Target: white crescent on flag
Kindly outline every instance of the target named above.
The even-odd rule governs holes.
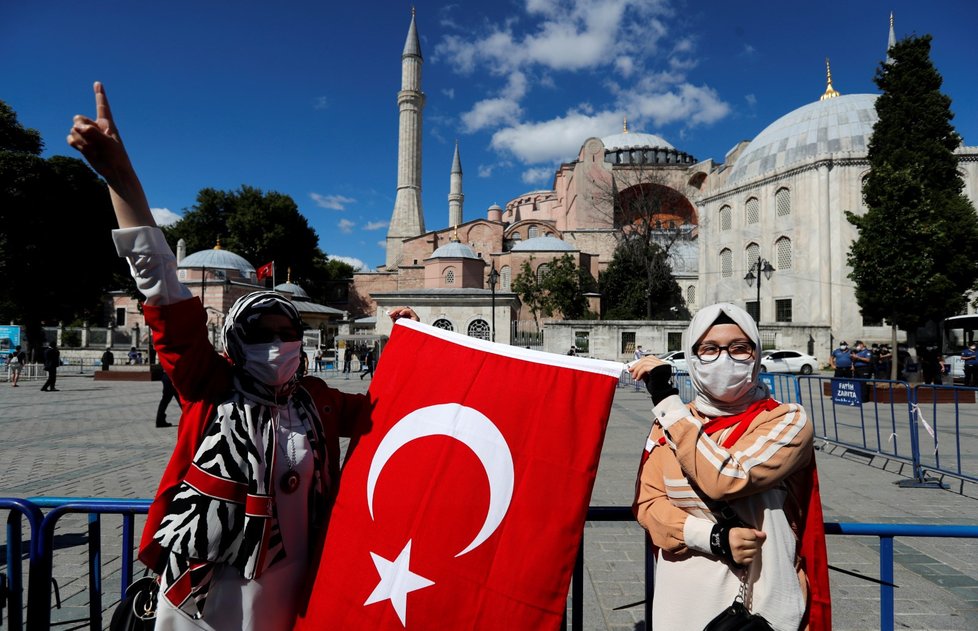
[[[506,514],[512,497],[514,485],[514,468],[511,452],[503,435],[491,420],[477,410],[453,403],[425,407],[409,413],[396,423],[383,438],[372,459],[367,478],[367,498],[370,515],[374,519],[373,499],[375,486],[383,468],[395,452],[410,441],[430,436],[446,436],[462,442],[476,455],[485,470],[490,485],[490,501],[486,519],[481,529],[467,547],[454,556],[459,557],[481,545],[497,528]]]

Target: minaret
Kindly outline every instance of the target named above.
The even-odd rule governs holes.
[[[421,90],[421,70],[423,62],[416,26],[414,8],[402,56],[402,84],[397,96],[399,111],[398,169],[396,198],[387,236],[386,267],[391,270],[396,269],[400,262],[402,241],[406,238],[417,236],[425,232],[421,195],[422,154],[421,149],[422,127],[422,112],[425,102],[425,97]]]
[[[889,29],[887,51],[886,63],[888,64],[892,63],[892,59],[889,54],[890,49],[896,44],[896,40],[894,28],[894,15],[892,10],[890,14],[889,25]]]
[[[449,226],[457,226],[463,223],[463,207],[464,195],[462,191],[462,177],[463,175],[461,166],[458,142],[456,141],[453,163],[450,176],[450,189],[448,197],[449,213]]]

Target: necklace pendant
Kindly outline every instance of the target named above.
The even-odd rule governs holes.
[[[281,477],[280,482],[280,486],[281,490],[288,494],[295,492],[299,488],[300,480],[300,474],[294,470],[290,470]]]

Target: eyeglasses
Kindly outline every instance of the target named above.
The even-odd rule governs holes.
[[[721,346],[709,343],[703,344],[697,344],[693,349],[694,354],[702,363],[712,363],[718,359],[722,351],[726,351],[731,359],[743,362],[752,359],[754,355],[754,343],[738,341],[726,346]]]
[[[302,333],[291,327],[275,328],[257,327],[243,330],[243,338],[246,343],[251,344],[264,344],[271,343],[277,340],[281,342],[294,342],[302,340]]]

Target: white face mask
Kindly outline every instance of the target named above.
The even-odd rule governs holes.
[[[244,356],[244,370],[257,380],[268,385],[277,386],[285,384],[295,375],[299,365],[302,342],[275,342],[259,344],[243,344]]]
[[[726,403],[737,401],[754,387],[753,377],[754,360],[744,362],[734,361],[726,352],[722,352],[715,362],[707,363],[697,362],[697,374],[700,384],[707,395],[714,400]]]

